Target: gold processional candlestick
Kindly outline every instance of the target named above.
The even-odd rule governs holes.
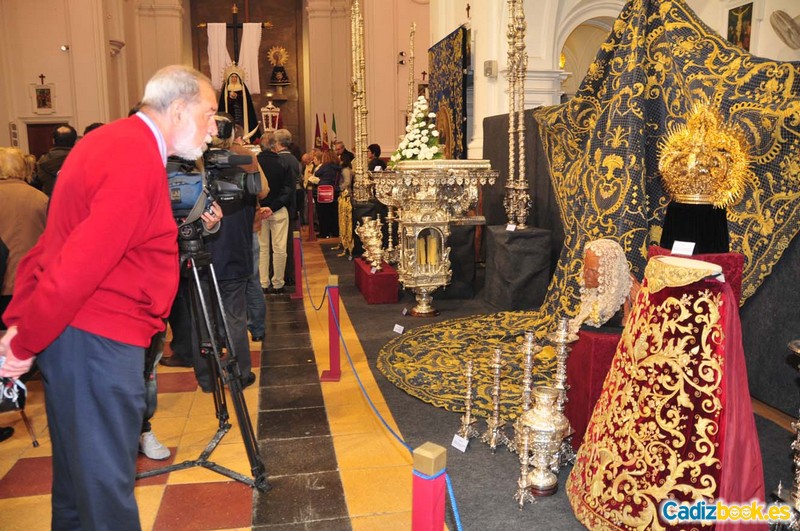
[[[353,170],[354,177],[353,196],[353,201],[359,203],[368,202],[374,195],[369,174],[367,170],[367,139],[368,135],[366,117],[368,112],[366,102],[365,79],[364,30],[364,23],[359,0],[353,0],[351,11],[351,34],[353,81],[352,85],[355,132]]]
[[[523,0],[517,0],[514,16],[516,60],[516,95],[518,100],[517,109],[517,130],[519,161],[518,165],[516,217],[518,228],[526,228],[527,221],[530,205],[530,199],[526,175],[525,140],[525,78],[527,74],[528,57],[526,51],[525,36],[527,27],[524,12]]]
[[[507,39],[508,43],[507,56],[508,103],[509,109],[508,143],[509,147],[508,172],[505,190],[504,205],[509,225],[515,224],[516,219],[514,206],[516,183],[516,144],[515,127],[516,105],[516,50],[514,46],[514,31],[513,16],[516,0],[507,0],[507,6],[509,15],[507,31]]]
[[[471,359],[466,362],[466,373],[465,378],[466,382],[465,401],[465,412],[461,419],[461,426],[457,434],[461,437],[468,440],[479,435],[478,431],[475,426],[478,420],[473,418],[471,413],[472,405],[473,362]]]
[[[407,123],[411,123],[413,114],[413,105],[416,100],[415,89],[415,75],[414,52],[414,41],[415,37],[416,23],[412,21],[410,32],[409,58],[408,63],[409,72],[408,85],[407,119]]]
[[[522,0],[508,0],[508,8],[509,18],[507,30],[508,48],[508,62],[507,66],[509,103],[509,167],[504,204],[509,225],[514,225],[522,230],[527,227],[527,220],[531,201],[525,171],[525,97],[524,88],[527,71],[527,57],[525,41],[526,25]]]
[[[514,451],[513,445],[503,431],[499,416],[500,394],[500,372],[502,365],[502,352],[500,348],[496,348],[493,357],[493,361],[492,365],[494,374],[494,381],[492,390],[493,410],[492,416],[487,421],[487,429],[481,438],[482,441],[488,444],[493,454],[499,445],[505,445],[510,451]]]
[[[567,392],[569,388],[567,381],[567,361],[570,350],[569,344],[577,340],[578,336],[569,331],[569,318],[560,318],[555,332],[548,334],[547,338],[555,347],[557,365],[554,380],[554,387],[558,393],[557,406],[557,411],[563,415],[567,399]],[[554,460],[555,471],[569,463],[573,463],[576,456],[571,444],[572,432],[571,425],[565,436],[564,440]]]

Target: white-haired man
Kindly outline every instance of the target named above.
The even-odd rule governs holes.
[[[59,184],[51,200],[46,231],[19,266],[14,296],[3,318],[10,328],[0,342],[0,354],[8,359],[0,370],[1,376],[18,377],[29,369],[36,355],[45,383],[45,400],[53,454],[52,529],[140,529],[138,510],[134,494],[136,460],[145,405],[144,352],[155,332],[162,329],[178,284],[177,226],[173,217],[165,170],[167,156],[175,154],[191,160],[201,155],[206,142],[215,133],[216,96],[208,78],[191,68],[175,65],[159,70],[148,82],[139,113],[107,125],[88,135],[70,152],[59,174]],[[207,226],[215,224],[222,211],[216,206],[202,217]]]

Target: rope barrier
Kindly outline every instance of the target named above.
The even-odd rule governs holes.
[[[307,270],[305,266],[304,255],[302,245],[300,245],[301,266],[306,287],[306,292],[308,296],[310,302],[316,313],[320,311],[326,299],[328,291],[328,286],[326,286],[319,306],[315,304],[311,296],[311,292],[309,283]],[[341,335],[341,330],[339,332]]]
[[[311,296],[307,270],[305,266],[304,255],[301,244],[300,248],[301,264],[306,286],[306,290],[309,300],[317,313],[322,307],[327,297],[329,303],[329,310],[333,316],[340,342],[343,347],[349,364],[358,384],[363,396],[367,401],[371,409],[391,435],[413,455],[414,450],[409,444],[404,441],[402,437],[393,430],[377,409],[366,389],[355,367],[341,328],[337,313],[333,306],[333,301],[327,296],[329,286],[326,286],[319,307],[316,306]],[[449,497],[455,523],[458,531],[463,531],[454,492],[449,474],[443,469],[438,475],[429,477],[417,471],[413,471],[415,475],[424,479],[434,479],[444,473]]]

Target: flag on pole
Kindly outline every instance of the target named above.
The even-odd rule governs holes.
[[[315,148],[322,149],[322,139],[320,129],[320,124],[319,120],[318,113],[316,113],[316,124],[314,140],[314,144]]]
[[[323,112],[323,118],[322,141],[322,148],[324,151],[330,149],[329,141],[328,136],[328,131],[326,118],[326,114]]]
[[[331,127],[333,135],[333,141],[337,140],[337,130],[336,126],[335,113],[332,113],[332,123]]]

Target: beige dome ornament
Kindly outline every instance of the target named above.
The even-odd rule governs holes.
[[[785,12],[781,10],[777,10],[771,14],[770,19],[771,24],[776,33],[782,41],[792,49],[800,49],[800,16],[793,18]]]

